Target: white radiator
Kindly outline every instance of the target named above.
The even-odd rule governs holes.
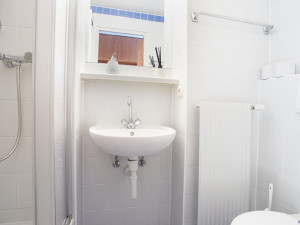
[[[251,145],[250,141],[251,137],[251,104],[235,103],[201,102],[200,107],[199,162],[199,181],[198,204],[198,225],[230,225],[232,220],[238,215],[249,210],[250,182],[250,151]]]

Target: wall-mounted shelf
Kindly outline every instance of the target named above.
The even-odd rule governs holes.
[[[121,81],[132,82],[153,83],[162,84],[177,85],[179,82],[178,78],[174,78],[171,73],[171,69],[157,69],[146,67],[122,66],[120,66],[120,73],[114,74],[109,74],[105,72],[106,69],[105,64],[95,64],[87,63],[86,66],[85,71],[81,73],[81,79],[86,80],[100,80]]]
[[[104,80],[119,81],[136,82],[151,83],[170,84],[177,84],[179,83],[178,79],[165,77],[149,76],[137,76],[133,75],[115,74],[96,74],[82,73],[81,76],[82,79],[87,80]]]

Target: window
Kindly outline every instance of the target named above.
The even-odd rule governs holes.
[[[99,31],[99,40],[98,63],[107,63],[110,59],[114,52],[116,53],[116,57],[119,64],[127,65],[144,66],[144,36],[140,35],[136,35],[121,33],[103,31]]]

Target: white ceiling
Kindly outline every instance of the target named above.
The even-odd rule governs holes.
[[[150,13],[154,14],[163,15],[164,13],[164,0],[90,0],[92,5],[96,5],[113,8],[120,9],[128,10],[132,11]]]

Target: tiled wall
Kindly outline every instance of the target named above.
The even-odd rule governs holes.
[[[127,165],[126,158],[120,158],[121,164],[120,168],[113,168],[112,164],[114,157],[101,151],[93,142],[88,132],[89,127],[98,124],[119,124],[122,118],[128,118],[128,110],[127,100],[128,96],[132,97],[133,118],[139,118],[144,124],[159,124],[171,126],[172,116],[172,87],[167,85],[136,83],[105,81],[85,81],[84,86],[84,93],[83,120],[84,124],[83,133],[83,195],[84,225],[113,225],[117,224],[128,225],[170,225],[171,183],[172,153],[171,147],[156,155],[145,157],[147,164],[145,168],[139,168],[138,173],[138,195],[137,200],[131,200],[130,195],[129,177],[124,174],[124,167]]]
[[[270,0],[270,23],[274,25],[274,30],[272,30],[272,34],[270,37],[270,62],[277,62],[281,60],[294,60],[297,64],[297,73],[300,73],[300,46],[299,42],[300,36],[300,30],[299,26],[300,22],[300,13],[299,15],[300,2],[295,0],[294,1],[274,0]]]
[[[171,48],[169,52],[172,56],[171,61],[174,76],[178,77],[183,90],[183,98],[178,98],[178,87],[174,85],[172,94],[173,102],[173,121],[172,121],[174,128],[177,132],[177,134],[173,144],[172,176],[172,193],[171,216],[171,225],[182,225],[184,216],[184,167],[186,147],[186,97],[187,89],[186,85],[187,67],[187,18],[189,18],[187,11],[187,2],[179,0],[171,1],[165,1],[165,12],[166,20],[165,24],[170,27],[164,29],[168,31],[166,34],[166,41],[170,41],[169,45]]]
[[[300,83],[300,75],[283,78],[273,79],[260,82],[261,99],[261,103],[265,105],[266,109],[260,113],[260,130],[259,134],[260,138],[258,164],[258,181],[257,186],[258,190],[257,197],[257,209],[266,209],[268,196],[267,192],[268,184],[273,182],[274,188],[274,193],[273,210],[276,210],[288,213],[298,213],[300,210],[300,166],[299,162],[300,154],[300,114],[296,114],[295,107],[297,92],[297,87]]]
[[[81,73],[84,69],[88,50],[88,46],[90,26],[91,19],[90,14],[90,1],[82,0],[78,0],[74,1],[71,1],[73,7],[78,10],[72,18],[77,18],[76,23],[70,30],[74,29],[76,38],[70,40],[71,42],[69,46],[76,45],[75,53],[73,48],[69,48],[69,54],[76,56],[74,60],[74,74],[70,75],[68,80],[69,84],[69,91],[68,95],[72,104],[69,109],[69,113],[73,116],[68,117],[71,131],[71,142],[69,148],[72,152],[68,152],[73,156],[73,161],[72,170],[73,174],[72,179],[72,189],[73,193],[72,200],[75,223],[75,225],[86,225],[83,221],[83,171],[83,152],[82,145],[83,137],[82,133],[83,122],[82,118],[84,114],[83,108],[84,84],[80,79]]]
[[[32,141],[33,116],[32,111],[33,107],[32,98],[32,73],[31,64],[21,66],[21,84],[23,123],[22,135],[19,147],[10,159],[0,163],[0,178],[1,182],[0,191],[0,224],[17,221],[31,221],[33,218],[33,148]],[[4,0],[0,2],[0,19],[2,22],[2,29],[0,29],[0,52],[8,54],[23,55],[27,51],[33,52],[34,30],[33,31],[34,20],[34,0],[18,1]],[[17,114],[16,91],[16,70],[7,68],[0,62],[0,156],[4,156],[10,150],[14,143],[17,130]]]
[[[165,54],[164,61],[164,67],[167,68],[172,68],[173,54],[172,49],[173,51],[173,27],[172,23],[173,19],[172,0],[165,0],[164,3],[164,13],[166,21],[165,19],[164,23],[164,45],[163,43],[164,49],[164,56]]]
[[[260,74],[260,66],[268,62],[268,36],[263,34],[261,27],[254,26],[210,17],[200,16],[199,22],[195,23],[188,19],[188,65],[187,88],[187,118],[186,143],[185,178],[184,224],[194,225],[197,224],[198,165],[199,143],[198,134],[199,124],[199,112],[194,106],[204,100],[221,101],[246,102],[254,103],[258,101],[258,82]],[[240,2],[232,0],[222,2],[215,0],[205,1],[189,1],[189,12],[196,10],[229,16],[254,21],[268,22],[268,0],[251,0]],[[251,208],[255,208],[256,172],[257,120],[258,114],[253,112],[253,140],[252,155]]]
[[[300,167],[297,161],[300,157],[300,115],[295,112],[296,92],[296,87],[300,82],[299,75],[296,76],[262,81],[260,83],[261,102],[266,105],[266,110],[261,112],[260,123],[260,136],[258,164],[258,181],[257,208],[262,209],[266,207],[267,203],[267,186],[271,181],[274,185],[274,200],[273,209],[289,213],[295,213],[300,211]],[[270,0],[270,23],[274,25],[274,29],[270,37],[270,62],[276,62],[282,60],[292,60],[296,62],[297,66],[297,73],[299,73],[300,57],[300,47],[299,43],[300,33],[300,15],[298,11],[300,5],[300,1]]]

